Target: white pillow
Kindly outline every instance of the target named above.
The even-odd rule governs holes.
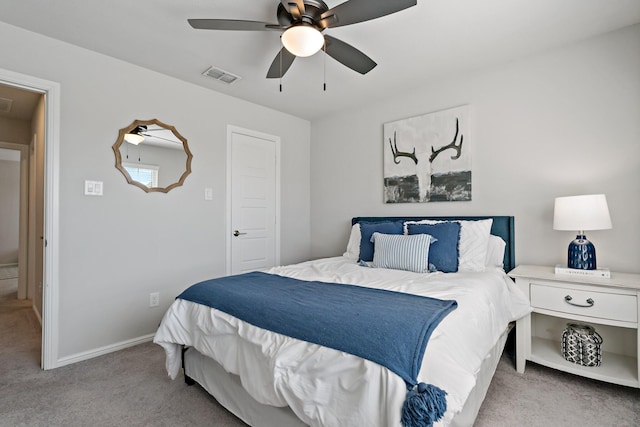
[[[503,264],[504,254],[506,248],[506,244],[504,240],[498,236],[490,235],[489,238],[486,258],[485,261],[485,267],[493,268],[497,267],[502,269],[504,268]]]
[[[461,255],[459,267],[459,271],[484,271],[486,255],[488,247],[490,232],[493,220],[488,218],[487,220],[467,221],[460,221],[461,227],[459,250]]]
[[[385,234],[374,232],[371,239],[374,243],[374,253],[372,266],[376,268],[384,268],[411,271],[419,273],[427,273],[429,269],[428,257],[429,251],[429,247],[432,241],[432,237],[427,234],[406,235],[396,234]]]
[[[459,263],[458,272],[471,271],[484,271],[490,232],[493,221],[493,219],[486,219],[484,220],[452,220],[460,223],[461,226],[458,250],[459,248]],[[446,220],[422,220],[418,221],[405,221],[405,233],[407,232],[406,228],[406,224],[410,223],[421,224],[433,224],[441,222],[446,222]]]
[[[356,261],[359,259],[360,245],[361,234],[360,229],[360,225],[361,224],[357,223],[352,226],[349,239],[347,246],[346,251],[343,255],[345,257]]]

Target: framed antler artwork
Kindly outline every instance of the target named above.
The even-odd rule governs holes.
[[[471,161],[469,129],[469,106],[465,105],[383,124],[383,132],[384,142],[384,203],[430,202],[437,201],[471,201]]]

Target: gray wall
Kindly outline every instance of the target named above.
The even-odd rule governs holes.
[[[313,122],[311,183],[312,195],[312,257],[342,254],[346,246],[351,217],[361,215],[474,215],[489,214],[514,215],[516,219],[516,259],[518,263],[553,265],[566,262],[566,249],[576,233],[552,230],[554,197],[598,193],[606,193],[614,229],[586,233],[596,246],[599,266],[625,272],[639,272],[640,208],[640,26],[635,26],[512,63],[424,82],[423,86],[373,105],[338,113]],[[463,105],[471,105],[471,124],[473,200],[469,202],[444,202],[386,205],[382,203],[383,163],[382,123]]]
[[[283,226],[281,261],[286,264],[301,261],[310,257],[310,183],[309,178],[310,122],[196,86],[80,48],[0,23],[1,68],[61,83],[59,193],[59,359],[74,357],[153,333],[166,309],[178,293],[193,282],[225,274],[225,192],[226,126],[230,124],[282,137],[281,218]],[[175,127],[187,139],[194,156],[191,174],[182,186],[168,193],[147,193],[129,184],[114,166],[115,160],[111,147],[115,143],[119,129],[138,119],[156,118]],[[84,180],[104,181],[104,197],[83,196]],[[149,308],[149,292],[160,292],[160,308]],[[204,201],[204,190],[207,186],[214,189],[214,201]]]

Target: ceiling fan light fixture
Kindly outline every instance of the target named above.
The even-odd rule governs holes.
[[[144,140],[143,136],[137,133],[126,133],[124,137],[125,141],[134,145],[138,145],[139,144]]]
[[[298,57],[308,57],[318,52],[324,44],[324,37],[319,30],[311,25],[304,23],[288,28],[282,35],[282,43],[285,48],[294,55]]]

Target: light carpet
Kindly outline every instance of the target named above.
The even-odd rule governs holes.
[[[13,300],[17,298],[18,282],[18,278],[13,278],[11,279],[0,279],[0,302],[7,300],[8,301]]]
[[[228,427],[245,425],[224,409],[199,386],[188,386],[180,379],[171,382],[164,369],[164,353],[159,346],[148,343],[75,364],[48,371],[39,370],[40,344],[40,327],[30,307],[16,301],[0,303],[0,426],[213,426]],[[503,356],[475,425],[479,427],[510,426],[640,426],[640,390],[597,382],[529,364],[524,375],[516,374],[511,359]]]

